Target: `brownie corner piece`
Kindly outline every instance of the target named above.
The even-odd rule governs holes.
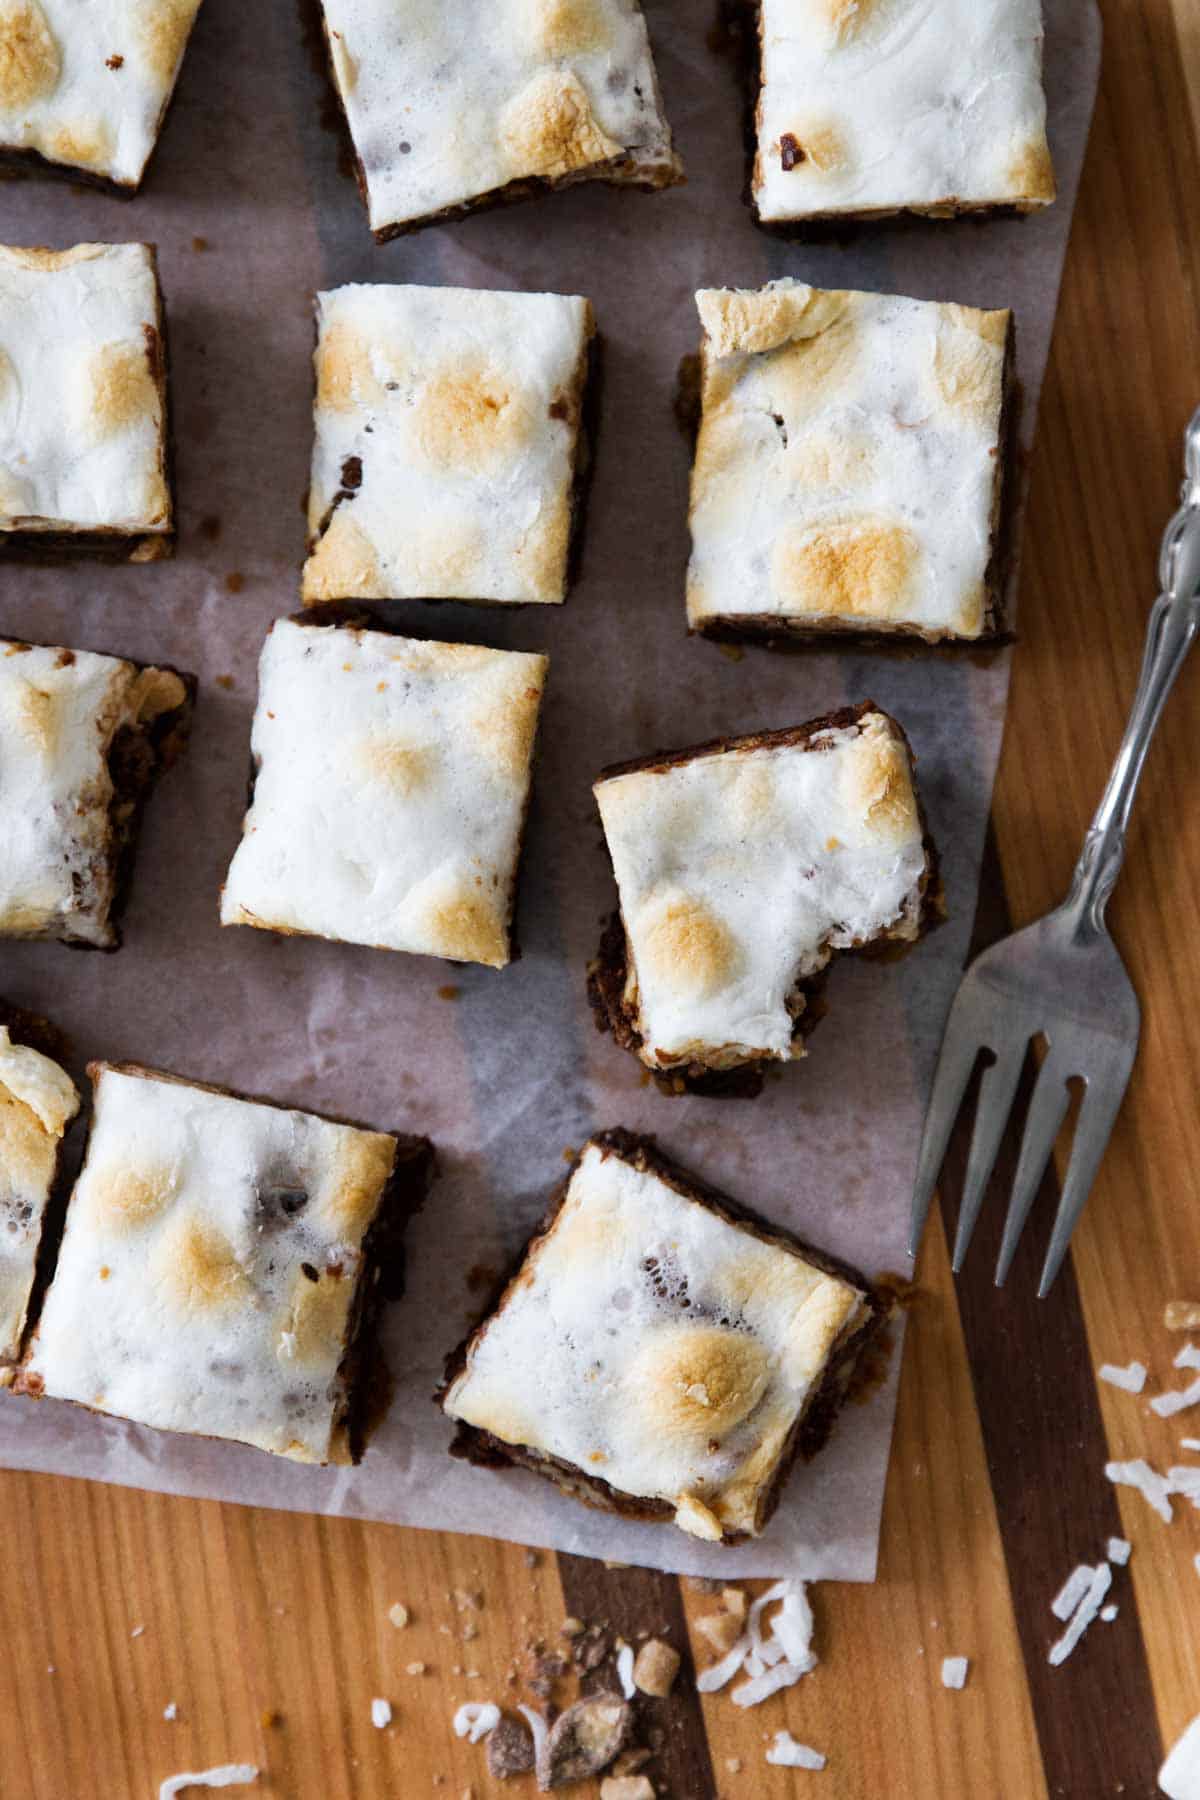
[[[308,505],[308,555],[301,582],[305,605],[344,600],[455,599],[494,604],[554,604],[566,599],[572,542],[580,522],[588,451],[586,401],[596,322],[585,296],[386,284],[352,284],[318,295],[313,457]]]
[[[690,630],[712,636],[785,642],[849,636],[928,646],[996,643],[1002,631],[1007,557],[1006,504],[1011,498],[1014,332],[1012,313],[868,292],[818,290],[787,278],[757,290],[703,290],[696,296],[702,327],[700,416],[691,481],[687,614]]]
[[[79,6],[71,0],[9,0],[0,12],[0,164],[42,171],[103,187],[125,197],[136,193],[157,142],[201,0],[121,0],[105,6]]]
[[[41,1046],[49,1044],[58,1050],[57,1035],[45,1023],[0,1007],[0,1386],[10,1385],[31,1315],[48,1224],[48,1212],[58,1184],[63,1141],[79,1107],[79,1095],[67,1071]]]
[[[415,639],[384,631],[302,619],[275,621],[262,652],[252,743],[256,772],[249,811],[227,875],[221,905],[221,923],[314,936],[503,969],[513,958],[516,893],[547,660],[543,655]]]
[[[377,242],[487,206],[590,179],[655,190],[683,179],[662,106],[645,20],[637,0],[505,0],[498,6],[467,0],[451,13],[437,0],[419,0],[408,9],[407,31],[398,38],[388,0],[321,0],[333,81],[346,119],[371,229]]]
[[[598,1024],[639,1059],[665,1090],[753,1097],[766,1067],[804,1056],[806,1037],[822,1014],[821,985],[827,966],[841,952],[909,949],[937,920],[940,898],[936,853],[925,824],[907,738],[893,719],[869,702],[791,729],[759,733],[652,756],[605,771],[594,789],[616,882],[619,906],[589,972],[589,991]]]
[[[751,193],[758,221],[775,229],[801,228],[813,221],[866,219],[905,211],[939,217],[1000,211],[1032,212],[1053,202],[1057,190],[1045,126],[1042,0],[944,0],[921,20],[887,0],[835,0],[758,0],[758,72]]]
[[[486,1466],[516,1466],[541,1474],[566,1493],[601,1509],[645,1521],[672,1521],[689,1534],[728,1544],[763,1532],[797,1457],[814,1455],[827,1439],[859,1355],[887,1315],[887,1298],[857,1272],[770,1225],[662,1155],[652,1141],[619,1129],[598,1134],[585,1145],[509,1281],[481,1323],[449,1358],[437,1401],[457,1428],[452,1453]]]
[[[7,849],[0,866],[0,936],[46,939],[101,949],[116,949],[120,943],[119,920],[131,883],[142,811],[159,776],[174,763],[187,743],[196,686],[195,676],[170,668],[145,665],[95,652],[0,639],[0,832]]]
[[[165,321],[154,246],[140,243],[84,244],[65,250],[0,246],[0,558],[59,560],[84,556],[141,563],[171,554],[174,528],[170,479]]]
[[[423,1138],[381,1132],[132,1065],[92,1064],[95,1108],[85,1161],[70,1201],[54,1275],[15,1383],[19,1392],[66,1400],[155,1429],[232,1439],[297,1461],[317,1463],[357,1461],[373,1416],[376,1329],[382,1301],[397,1292],[403,1226],[423,1201],[433,1170],[433,1147]]]

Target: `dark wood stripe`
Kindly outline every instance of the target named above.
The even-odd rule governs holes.
[[[642,1700],[645,1729],[639,1741],[648,1741],[646,1733],[661,1730],[664,1739],[649,1770],[663,1800],[717,1800],[717,1790],[692,1663],[678,1578],[649,1569],[612,1567],[588,1558],[559,1553],[557,1560],[567,1611],[587,1623],[601,1624],[634,1644],[642,1633],[663,1638],[682,1654],[683,1661],[670,1701]]]
[[[1123,1536],[1115,1492],[1102,1473],[1108,1452],[1074,1267],[1069,1258],[1048,1300],[1036,1298],[1037,1280],[1059,1194],[1053,1166],[1042,1184],[1006,1287],[995,1289],[994,1271],[1032,1077],[1029,1066],[957,1291],[991,1480],[1049,1793],[1053,1796],[1152,1795],[1161,1754],[1154,1697],[1129,1571],[1116,1569],[1110,1599],[1121,1607],[1118,1619],[1109,1626],[1097,1620],[1067,1663],[1053,1669],[1046,1658],[1062,1627],[1049,1610],[1050,1601],[1073,1566],[1102,1559],[1109,1536]],[[989,829],[972,953],[1004,936],[1011,927],[997,845]],[[947,1158],[942,1191],[943,1219],[952,1242],[965,1168],[972,1116],[969,1096]],[[1146,1530],[1162,1529],[1147,1509]]]

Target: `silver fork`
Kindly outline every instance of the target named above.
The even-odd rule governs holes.
[[[953,1271],[960,1272],[976,1224],[1031,1040],[1040,1035],[1048,1046],[1033,1089],[996,1271],[996,1284],[1002,1286],[1070,1101],[1068,1082],[1079,1077],[1085,1085],[1068,1171],[1041,1277],[1039,1298],[1049,1293],[1104,1155],[1135,1062],[1140,1028],[1139,1001],[1105,923],[1105,911],[1123,863],[1128,822],[1153,733],[1200,624],[1200,409],[1186,431],[1183,503],[1165,532],[1160,559],[1161,592],[1150,614],[1141,677],[1122,745],[1077,865],[1069,894],[1059,909],[980,954],[964,976],[952,1006],[937,1066],[921,1147],[912,1214],[910,1252],[915,1256],[956,1115],[981,1052],[995,1057],[982,1076],[953,1255]]]

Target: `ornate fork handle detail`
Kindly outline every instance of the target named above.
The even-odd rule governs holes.
[[[1187,476],[1183,490],[1183,504],[1166,529],[1160,559],[1161,592],[1150,614],[1142,670],[1124,739],[1077,865],[1064,910],[1074,915],[1075,936],[1083,940],[1104,930],[1104,914],[1124,861],[1127,828],[1149,747],[1166,702],[1200,627],[1200,410],[1191,420],[1186,439]]]

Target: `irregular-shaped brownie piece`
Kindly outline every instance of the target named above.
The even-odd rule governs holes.
[[[162,559],[172,552],[173,515],[168,463],[167,384],[163,306],[153,245],[82,244],[66,250],[0,247],[0,556],[59,558],[92,554],[114,560],[141,562]]]
[[[317,296],[315,439],[309,500],[309,553],[301,583],[305,603],[350,599],[453,598],[494,603],[555,603],[566,598],[569,556],[586,461],[584,396],[595,324],[589,300],[578,296],[374,284],[345,286]]]
[[[142,810],[159,776],[174,763],[187,742],[196,683],[192,675],[88,651],[0,640],[0,894],[0,936],[49,939],[110,950],[120,945],[119,916],[129,884]]]
[[[357,1461],[367,1425],[377,1319],[384,1298],[398,1290],[400,1241],[408,1215],[421,1203],[433,1171],[429,1140],[377,1132],[129,1065],[93,1064],[94,1114],[85,1162],[72,1194],[53,1279],[15,1384],[19,1392],[62,1399],[158,1429],[235,1439],[295,1460],[316,1463]]]
[[[799,727],[724,740],[616,766],[594,788],[616,879],[621,908],[588,975],[597,1022],[669,1086],[698,1085],[711,1092],[757,1093],[766,1064],[803,1056],[805,1035],[815,1021],[814,992],[825,968],[838,951],[913,945],[936,916],[939,897],[934,854],[917,800],[910,749],[896,721],[869,703]]]
[[[826,1440],[858,1356],[886,1316],[887,1302],[864,1277],[744,1210],[659,1154],[651,1141],[618,1131],[597,1135],[585,1146],[509,1284],[475,1331],[449,1359],[439,1402],[458,1427],[453,1453],[486,1466],[510,1464],[530,1469],[587,1503],[637,1519],[671,1520],[694,1536],[731,1542],[763,1531],[798,1454],[813,1455]]]
[[[636,0],[459,0],[450,8],[441,0],[321,0],[334,80],[347,118],[372,231],[378,241],[480,206],[587,179],[653,189],[669,186],[682,177],[662,108],[644,18]]]
[[[1053,202],[1056,186],[1046,134],[1046,105],[1042,82],[1042,0],[943,0],[916,6],[909,0],[758,0],[760,87],[755,119],[757,146],[752,178],[753,199],[761,222],[776,224],[835,217],[865,217],[905,210],[942,215],[1007,208],[1028,212]]]
[[[1002,521],[1013,332],[1011,313],[869,293],[818,290],[788,278],[756,291],[704,290],[696,298],[703,326],[701,416],[691,483],[691,549],[687,593],[689,628],[721,637],[777,639],[859,635],[939,642],[984,640],[1000,629],[1004,570]]]
[[[517,870],[530,789],[533,751],[548,660],[542,656],[406,638],[385,632],[278,620],[264,645],[252,742],[256,773],[251,804],[223,891],[221,923],[302,933],[501,968],[510,961]]]
[[[79,1107],[79,1096],[71,1078],[57,1062],[13,1035],[7,1024],[0,1024],[0,1386],[6,1382],[6,1368],[19,1357],[36,1276],[47,1206],[55,1186],[63,1138]]]
[[[0,0],[0,161],[41,166],[50,172],[91,181],[127,194],[139,187],[169,105],[200,0],[103,0],[80,6],[76,0]]]

